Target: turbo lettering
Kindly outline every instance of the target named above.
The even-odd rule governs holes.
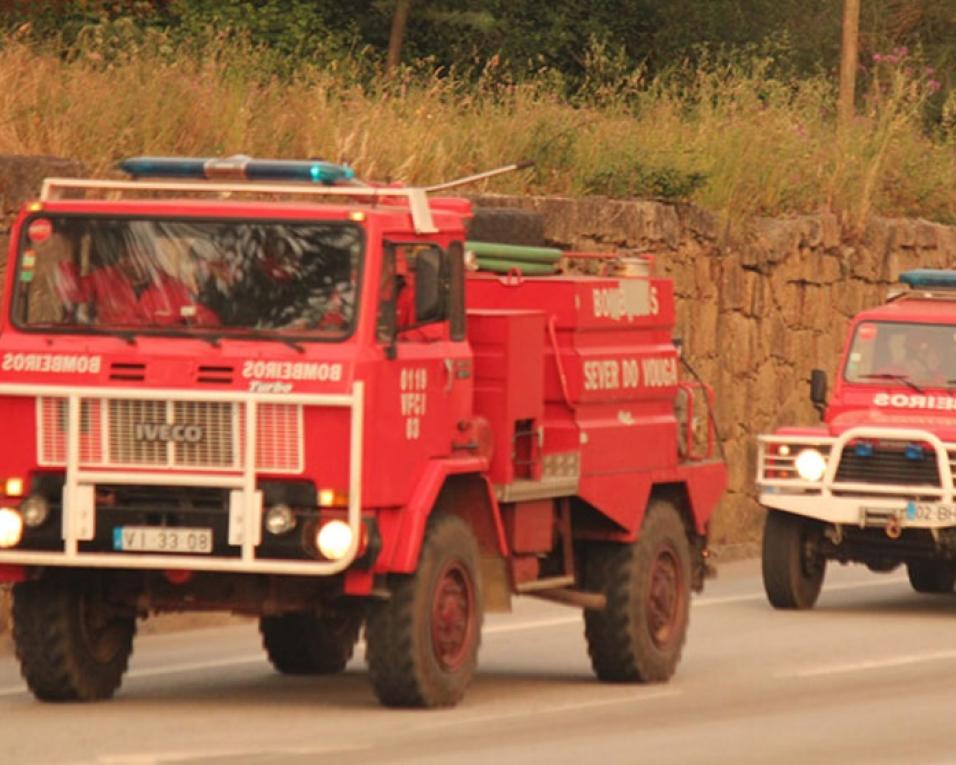
[[[101,356],[48,354],[44,353],[9,353],[4,354],[0,367],[3,371],[22,372],[37,372],[61,374],[98,374],[101,369]]]

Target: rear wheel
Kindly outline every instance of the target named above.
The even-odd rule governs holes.
[[[13,637],[23,676],[36,698],[43,701],[92,701],[111,697],[120,685],[132,651],[132,642],[136,627],[135,614],[128,608],[111,603],[105,595],[104,579],[75,572],[64,572],[15,585],[13,610],[14,622]]]
[[[352,657],[362,624],[362,615],[357,609],[319,615],[305,612],[260,618],[259,628],[269,660],[278,671],[285,674],[332,674],[342,671]]]
[[[956,583],[956,563],[949,561],[932,561],[917,560],[906,563],[908,577],[912,587],[917,592],[931,594],[944,594],[952,592]]]
[[[660,682],[669,679],[677,668],[686,636],[689,614],[691,566],[687,533],[681,518],[671,503],[655,499],[649,506],[638,540],[632,544],[595,544],[588,547],[585,565],[586,588],[607,595],[607,607],[602,611],[585,611],[585,634],[593,669],[599,679],[614,682]]]
[[[476,670],[482,618],[482,599],[478,575],[478,548],[469,527],[458,517],[438,514],[430,519],[417,570],[410,576],[395,576],[390,580],[391,598],[372,606],[367,623],[367,656],[370,678],[377,697],[384,705],[432,707],[453,705],[461,699]]]
[[[809,609],[814,606],[820,592],[826,568],[826,561],[817,550],[817,543],[821,536],[821,527],[817,522],[784,512],[771,510],[767,514],[763,537],[762,564],[763,583],[769,602],[777,609]]]

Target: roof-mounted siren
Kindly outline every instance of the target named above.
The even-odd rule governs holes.
[[[346,165],[316,160],[293,160],[255,159],[241,154],[224,158],[160,157],[147,156],[130,158],[119,163],[119,168],[134,178],[168,178],[213,180],[306,182],[331,186],[342,183],[355,182],[354,170]]]

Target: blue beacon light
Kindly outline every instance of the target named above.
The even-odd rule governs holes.
[[[351,180],[356,176],[349,166],[317,160],[292,160],[254,159],[242,156],[222,158],[161,157],[145,156],[126,159],[119,163],[119,169],[136,178],[160,177],[173,178],[188,178],[214,180],[299,181],[332,185],[338,182]]]
[[[900,274],[899,281],[911,288],[928,288],[935,287],[956,288],[956,271],[939,269],[914,269]]]

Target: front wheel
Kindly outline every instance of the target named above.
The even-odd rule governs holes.
[[[13,594],[14,642],[23,677],[36,698],[43,701],[93,701],[111,697],[119,686],[127,667],[136,626],[135,615],[128,609],[110,602],[105,594],[104,579],[73,571],[15,585]]]
[[[478,570],[478,548],[470,528],[458,517],[438,514],[430,519],[416,572],[411,575],[395,575],[390,580],[391,598],[371,607],[366,627],[367,651],[370,678],[377,697],[386,706],[449,707],[461,699],[476,670],[482,618],[482,598]]]
[[[764,530],[762,556],[762,572],[765,591],[772,606],[779,609],[809,609],[814,606],[820,592],[826,568],[826,559],[821,556],[816,548],[821,535],[819,523],[802,517],[779,511],[769,510],[767,516]]]
[[[949,561],[923,560],[909,561],[906,565],[908,577],[912,587],[916,592],[931,594],[944,594],[952,592],[956,583],[956,563]]]
[[[585,610],[585,635],[594,672],[600,680],[615,682],[660,682],[668,680],[676,670],[685,640],[689,618],[691,566],[687,531],[676,509],[666,500],[653,500],[649,507],[638,540],[632,544],[594,543],[586,550],[585,581],[588,589],[602,593],[607,597],[606,609],[599,611]]]

